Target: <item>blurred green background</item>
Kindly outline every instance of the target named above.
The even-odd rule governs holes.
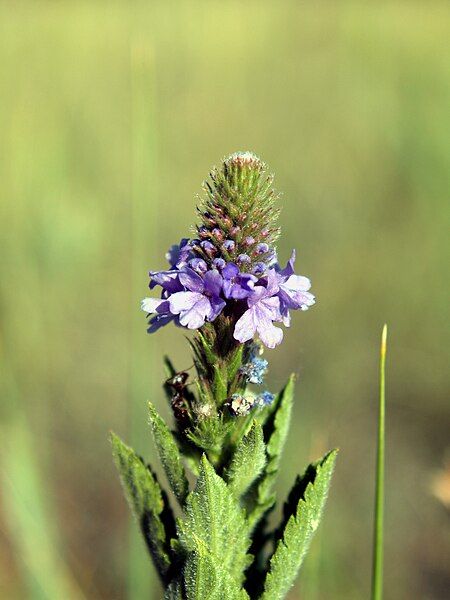
[[[212,164],[236,149],[254,150],[270,165],[283,196],[281,260],[297,247],[299,271],[311,277],[318,302],[312,311],[296,316],[281,348],[269,352],[271,389],[278,389],[292,370],[300,373],[293,427],[289,439],[279,492],[283,499],[296,473],[330,446],[342,449],[325,519],[291,599],[360,599],[369,597],[379,335],[383,322],[389,323],[387,459],[386,599],[445,599],[450,588],[449,447],[448,297],[450,153],[450,9],[446,2],[196,2],[3,2],[0,6],[0,178],[0,312],[1,407],[0,592],[1,598],[87,599],[160,598],[158,584],[132,527],[111,460],[107,434],[111,427],[155,462],[155,454],[147,427],[146,400],[152,398],[168,417],[161,390],[163,351],[171,354],[181,369],[192,364],[182,332],[169,327],[150,338],[138,302],[146,293],[148,268],[162,268],[166,247],[188,234],[200,185]]]

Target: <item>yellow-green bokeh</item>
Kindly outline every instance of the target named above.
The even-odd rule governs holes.
[[[0,594],[7,598],[129,598],[160,597],[151,568],[128,553],[128,516],[110,456],[106,433],[111,427],[155,462],[155,454],[146,427],[145,402],[150,396],[168,417],[160,388],[163,352],[170,353],[181,369],[191,365],[182,331],[169,328],[149,338],[138,302],[146,292],[148,268],[162,268],[167,247],[189,233],[200,185],[211,165],[238,148],[254,150],[271,166],[282,194],[280,258],[297,248],[299,271],[311,277],[318,302],[311,311],[296,316],[282,346],[271,354],[270,388],[279,388],[292,370],[300,373],[295,411],[279,491],[282,499],[297,472],[331,445],[342,448],[324,523],[292,598],[357,600],[369,596],[376,427],[378,342],[382,324],[388,322],[390,335],[387,371],[386,598],[441,599],[449,585],[447,516],[435,480],[448,461],[448,299],[450,152],[450,12],[446,2],[426,2],[136,2],[11,2],[0,5],[0,237],[1,243],[0,334],[2,472]]]

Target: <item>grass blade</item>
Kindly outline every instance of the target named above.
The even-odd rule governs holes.
[[[373,556],[372,589],[372,600],[382,600],[383,594],[383,537],[384,515],[384,490],[385,468],[385,370],[387,339],[387,325],[385,324],[382,332],[380,354],[380,384],[379,407],[378,435],[377,450],[376,481],[375,516],[374,523]]]

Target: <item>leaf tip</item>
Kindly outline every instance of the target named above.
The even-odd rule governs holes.
[[[381,346],[380,348],[381,356],[383,359],[386,355],[387,347],[387,334],[388,330],[386,322],[383,327],[381,339]]]

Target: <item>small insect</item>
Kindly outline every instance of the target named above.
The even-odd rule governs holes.
[[[186,383],[189,377],[189,373],[183,371],[178,373],[177,373],[172,377],[166,380],[166,385],[171,388],[174,392],[183,393],[185,388],[187,384]]]
[[[185,372],[179,372],[172,377],[166,380],[166,386],[172,391],[171,402],[171,406],[176,420],[181,428],[184,429],[189,425],[189,416],[188,405],[184,394],[189,376],[189,374]]]

